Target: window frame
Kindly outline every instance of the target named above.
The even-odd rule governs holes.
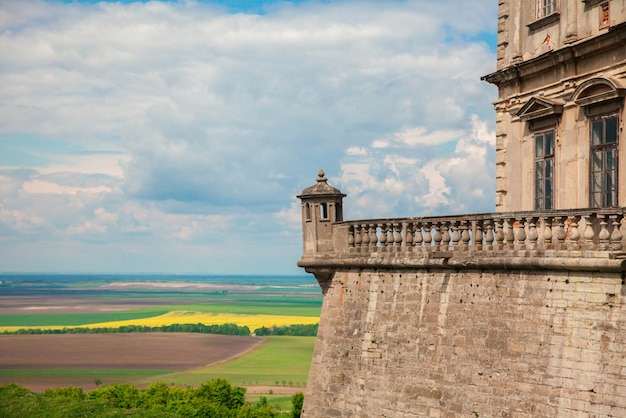
[[[535,5],[536,3],[535,20],[539,20],[547,17],[559,12],[559,4],[558,0],[536,0]]]
[[[606,28],[610,26],[610,3],[609,1],[605,1],[601,3],[600,3],[598,8],[599,18],[599,28],[601,29]],[[605,7],[607,12],[606,16],[606,20],[605,22],[604,15]]]
[[[534,166],[534,204],[535,210],[549,210],[554,209],[555,203],[555,176],[556,130],[552,129],[533,134]],[[540,138],[542,142],[540,155],[538,152],[538,142]],[[551,138],[551,147],[548,149],[548,141],[546,140],[549,135]],[[547,167],[552,167],[548,176]],[[547,190],[550,189],[549,195]]]
[[[615,207],[619,206],[619,141],[620,123],[619,112],[613,112],[589,118],[589,144],[590,148],[589,161],[589,207],[596,208]],[[613,141],[607,142],[607,121],[615,118],[615,137]],[[594,126],[597,126],[598,122],[602,122],[602,131],[598,143],[594,145]],[[600,170],[595,170],[597,159],[593,158],[596,153],[600,153],[601,166]],[[609,155],[611,155],[612,168],[607,169],[609,159]],[[600,181],[600,185],[596,180],[596,173],[599,173]],[[609,178],[612,178],[612,185],[609,189]],[[612,171],[612,177],[608,175]],[[598,186],[601,190],[595,190]],[[599,193],[600,199],[596,198]]]

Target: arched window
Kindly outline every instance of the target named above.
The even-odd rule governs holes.
[[[589,189],[590,199],[590,206],[596,208],[618,206],[619,202],[618,189],[619,189],[618,168],[617,163],[618,159],[620,122],[619,117],[622,108],[623,98],[626,94],[626,89],[622,88],[618,81],[610,78],[592,78],[582,83],[573,94],[572,100],[578,105],[584,108],[588,118],[590,155],[589,167],[590,185]]]
[[[305,206],[305,220],[310,221],[311,219],[311,208],[309,203],[306,203]]]
[[[328,208],[326,203],[320,203],[320,219],[328,219]]]
[[[336,203],[335,206],[335,220],[336,222],[340,222],[343,220],[342,207],[341,203]]]

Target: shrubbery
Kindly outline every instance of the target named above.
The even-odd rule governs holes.
[[[293,324],[295,325],[283,326],[273,326],[269,328],[265,327],[255,329],[254,334],[258,336],[268,336],[272,335],[281,336],[316,336],[318,329],[318,324]]]
[[[92,328],[82,327],[78,327],[58,329],[38,329],[33,328],[25,329],[20,329],[16,331],[4,331],[3,334],[81,334],[118,333],[132,333],[136,332],[140,333],[151,332],[174,332],[203,333],[225,335],[231,335],[248,336],[251,334],[250,329],[246,326],[239,326],[235,324],[205,325],[201,323],[195,324],[175,324],[159,326],[132,325],[128,325],[117,327],[96,327]]]
[[[201,323],[195,324],[175,324],[159,326],[132,325],[128,325],[117,327],[96,327],[92,328],[82,327],[77,327],[57,329],[42,329],[38,328],[20,329],[16,331],[3,331],[2,334],[18,335],[29,334],[88,334],[111,333],[131,333],[136,332],[140,333],[151,332],[179,332],[247,336],[252,335],[248,326],[239,326],[235,324],[205,325]],[[292,324],[294,325],[282,326],[262,327],[254,330],[254,334],[258,336],[268,336],[272,335],[281,336],[317,336],[318,324]]]
[[[81,388],[73,387],[49,389],[42,393],[36,393],[15,384],[0,387],[0,416],[33,416],[54,418],[79,417],[87,416],[94,417],[190,417],[225,418],[299,418],[302,405],[303,396],[301,392],[292,397],[293,408],[290,414],[279,412],[267,403],[267,399],[263,397],[255,404],[245,403],[245,389],[233,386],[225,379],[217,378],[205,383],[198,388],[190,387],[169,386],[163,383],[155,383],[144,389],[140,390],[132,384],[115,384],[99,388],[86,393]]]

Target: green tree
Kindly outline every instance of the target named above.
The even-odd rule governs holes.
[[[293,418],[300,418],[302,411],[304,396],[302,392],[298,392],[293,395],[291,399],[292,403],[292,407],[291,416]]]
[[[86,395],[81,387],[75,387],[72,386],[68,387],[64,387],[52,389],[46,389],[43,394],[44,396],[54,398],[66,398],[79,400],[86,399],[87,395]]]
[[[228,380],[221,378],[216,378],[200,386],[198,390],[199,395],[214,404],[230,409],[239,409],[245,402],[245,395],[246,389],[238,387],[232,387]]]

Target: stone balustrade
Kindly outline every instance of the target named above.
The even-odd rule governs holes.
[[[604,258],[610,253],[620,253],[626,247],[625,236],[622,232],[623,208],[607,209],[575,209],[564,211],[539,211],[462,215],[458,216],[363,220],[342,222],[335,225],[335,243],[346,243],[335,247],[340,252],[345,249],[350,253],[386,253],[403,252],[423,253],[431,257],[453,257],[455,253],[473,253],[480,252],[480,256],[497,255],[513,251],[518,255],[557,257],[561,254],[570,257],[575,250],[582,257],[599,257],[598,252],[605,252]]]

